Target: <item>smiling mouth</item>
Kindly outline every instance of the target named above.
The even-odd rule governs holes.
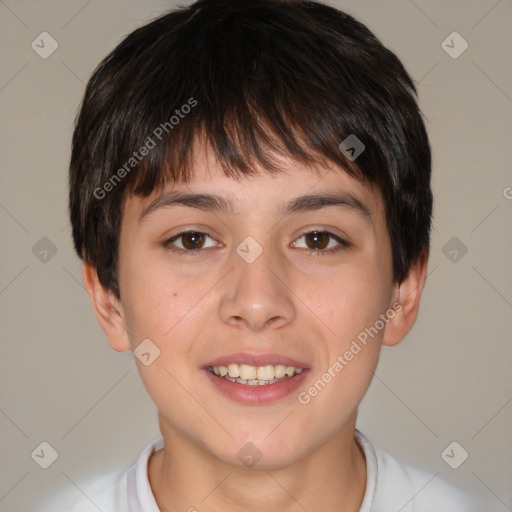
[[[234,363],[226,366],[209,366],[205,368],[210,372],[218,377],[225,380],[242,385],[253,386],[262,386],[274,384],[289,380],[303,372],[304,369],[291,366],[279,365],[271,365],[255,366],[244,364],[238,364]]]

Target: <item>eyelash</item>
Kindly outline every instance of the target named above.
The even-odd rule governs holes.
[[[334,249],[301,249],[308,252],[312,256],[316,257],[319,256],[331,255],[350,247],[351,243],[328,231],[313,230],[304,233],[298,238],[295,241],[299,240],[306,235],[314,233],[325,234],[339,243],[338,247]],[[196,233],[201,235],[205,235],[213,239],[208,233],[193,230],[189,230],[178,234],[167,240],[163,244],[169,251],[180,254],[185,254],[188,256],[196,256],[207,249],[185,250],[171,246],[174,241],[189,233]]]

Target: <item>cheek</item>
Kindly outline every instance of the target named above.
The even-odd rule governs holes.
[[[377,269],[371,266],[359,267],[351,266],[350,270],[342,268],[337,271],[332,272],[328,278],[313,282],[309,279],[304,283],[304,287],[307,291],[307,298],[304,302],[311,305],[311,310],[321,320],[325,327],[326,339],[333,340],[337,346],[342,347],[360,333],[364,329],[373,325],[386,306],[389,292]]]
[[[309,295],[316,307],[315,311],[322,320],[323,324],[329,327],[324,336],[327,352],[320,364],[310,387],[302,390],[301,403],[329,411],[334,425],[346,420],[346,412],[355,410],[367,390],[378,362],[383,332],[386,324],[381,319],[381,315],[386,313],[390,292],[386,276],[381,275],[379,267],[374,263],[335,271],[329,280],[324,280],[321,287],[310,288]],[[322,428],[326,426],[320,421],[316,428]]]
[[[130,314],[135,332],[138,336],[153,337],[164,342],[178,329],[184,324],[188,324],[199,316],[205,307],[200,299],[209,290],[205,283],[196,283],[190,287],[190,280],[169,268],[169,266],[159,262],[151,261],[145,261],[143,257],[135,258],[131,261],[127,261],[120,276],[123,280],[123,290],[127,301],[130,305]]]

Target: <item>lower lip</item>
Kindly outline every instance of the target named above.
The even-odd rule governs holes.
[[[229,398],[240,403],[252,405],[267,404],[275,402],[286,397],[295,391],[300,385],[309,371],[308,368],[290,378],[273,384],[259,385],[246,385],[230,381],[226,379],[219,377],[205,369],[203,369],[207,377],[219,391]]]

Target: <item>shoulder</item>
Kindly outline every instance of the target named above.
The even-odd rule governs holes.
[[[54,493],[50,496],[42,497],[39,510],[42,512],[98,512],[98,510],[113,512],[127,511],[126,502],[127,474],[129,470],[126,468],[122,468],[104,473],[90,478],[70,483],[66,488]]]
[[[147,465],[149,458],[153,452],[163,446],[163,438],[158,438],[147,446],[140,454],[135,464],[131,467],[114,470],[74,484],[73,489],[73,500],[71,500],[69,491],[60,495],[45,506],[50,508],[45,508],[40,512],[95,512],[99,510],[107,512],[126,512],[134,507],[138,510],[140,502],[144,505],[143,510],[155,510],[156,505],[151,500],[152,496],[147,477]]]
[[[125,469],[101,475],[96,477],[85,485],[82,491],[83,495],[72,507],[68,512],[97,512],[98,509],[107,511],[118,512],[127,511],[127,481],[128,469]]]
[[[389,510],[398,510],[405,512],[480,512],[489,510],[482,498],[454,486],[443,478],[439,473],[433,473],[408,463],[401,461],[382,449],[374,448],[377,461],[377,483],[376,487],[373,512],[385,512]]]

